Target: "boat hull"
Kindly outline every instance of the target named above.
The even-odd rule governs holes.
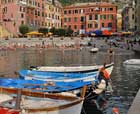
[[[129,59],[131,60],[127,60],[122,64],[126,65],[129,65],[140,66],[140,59]]]
[[[46,66],[38,67],[32,70],[42,71],[53,72],[70,73],[86,73],[98,71],[98,69],[102,67],[102,65],[98,65],[94,66],[83,66],[69,67],[60,66],[58,67],[52,67]],[[106,67],[107,68],[115,64],[113,63],[109,64],[107,64]]]
[[[92,72],[80,73],[70,73],[64,72],[66,73],[62,72],[64,73],[60,72],[62,73],[58,72],[57,73],[51,72],[39,71],[31,70],[23,70],[19,71],[19,74],[21,79],[30,80],[38,80],[47,81],[62,82],[71,82],[83,80],[84,81],[97,81],[97,77],[99,72],[99,68],[97,69],[98,68],[94,69],[93,68]],[[106,66],[106,70],[107,70],[110,75],[113,69],[113,64],[109,64],[111,65]]]
[[[48,108],[44,109],[46,108],[42,109],[22,109],[20,114],[80,114],[81,112],[82,107],[83,103],[83,101],[76,101],[78,102],[74,102],[63,106],[50,108],[50,109]]]
[[[2,112],[6,112],[11,110],[15,112],[16,113],[8,113],[9,114],[73,114],[80,114],[81,112],[82,107],[83,103],[83,97],[70,96],[66,96],[59,94],[51,94],[39,92],[30,91],[26,89],[7,88],[5,88],[1,87],[1,92],[4,94],[12,94],[21,93],[21,95],[25,95],[19,99],[21,99],[21,100],[20,106],[18,110],[16,110],[12,109],[16,106],[16,101],[18,100],[11,100],[9,103],[9,100],[1,103],[0,102],[0,106],[4,108],[0,110],[0,114],[8,114],[6,113],[2,113]],[[22,92],[19,92],[20,91]]]

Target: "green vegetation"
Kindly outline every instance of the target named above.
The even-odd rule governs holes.
[[[54,34],[52,35],[65,36],[71,36],[73,34],[73,30],[72,30],[69,28],[66,29],[60,28],[57,29],[53,27],[54,28],[52,28],[48,31]]]
[[[22,35],[24,35],[29,32],[29,26],[27,25],[22,24],[21,26],[20,24],[19,31]]]
[[[59,0],[62,4],[63,6],[70,5],[76,3],[90,2],[98,2],[105,1],[106,2],[110,0]],[[124,8],[123,7],[125,4],[121,2],[114,2],[114,5],[115,3],[118,7],[118,9]]]
[[[76,3],[91,2],[100,2],[102,0],[59,0],[62,4],[63,6],[70,5]]]

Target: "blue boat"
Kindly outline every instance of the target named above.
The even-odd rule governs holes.
[[[93,81],[96,79],[97,73],[98,72],[83,73],[62,73],[56,72],[58,73],[52,72],[37,71],[35,70],[21,70],[17,73],[19,73],[21,79],[30,80],[38,80],[47,81],[62,82],[72,82],[81,80],[88,81],[88,80]]]
[[[90,85],[91,83],[91,81],[85,81],[87,82],[82,81],[68,82],[70,83],[64,82],[49,82],[34,80],[26,80],[18,79],[4,78],[0,78],[0,88],[4,88],[19,89],[32,90],[34,92],[41,92],[56,93],[71,91],[82,88],[82,87],[86,85]]]
[[[80,73],[76,72],[53,72],[47,71],[31,70],[19,70],[18,73],[19,73],[19,77],[22,79],[29,80],[36,80],[47,81],[62,82],[71,82],[83,80],[84,81],[92,81],[96,80],[97,77],[99,72],[98,70],[95,70],[91,72]],[[112,64],[108,66],[107,65],[106,70],[107,70],[110,75],[113,69],[113,64]]]

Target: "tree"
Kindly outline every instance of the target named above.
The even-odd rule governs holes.
[[[24,35],[29,32],[29,28],[28,25],[22,25],[24,24],[20,25],[19,30],[19,32],[23,35]]]
[[[61,36],[65,36],[65,29],[60,28],[56,30],[56,35]]]
[[[71,36],[73,34],[73,30],[71,28],[67,28],[65,34],[67,36]]]
[[[56,30],[55,27],[53,27],[48,31],[54,34],[55,35],[56,34]]]
[[[48,32],[48,28],[39,28],[38,31],[44,34],[47,34]]]

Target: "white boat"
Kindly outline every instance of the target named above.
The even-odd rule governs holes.
[[[4,114],[3,113],[2,113],[5,108],[13,111],[16,113],[7,113],[9,114],[80,114],[83,104],[84,97],[83,99],[86,89],[86,87],[83,88],[83,93],[81,97],[71,96],[66,96],[59,94],[52,94],[37,92],[32,92],[28,90],[18,90],[14,88],[1,88],[3,91],[4,92],[11,94],[12,93],[18,93],[18,91],[21,91],[22,95],[25,95],[20,97],[19,103],[17,103],[18,95],[16,100],[8,100],[1,103],[0,104],[1,107],[4,107],[4,109],[0,109],[0,114]],[[19,104],[19,106],[16,105]],[[15,109],[14,109],[15,107],[17,108]],[[18,106],[19,109],[17,109]]]
[[[0,103],[5,101],[8,100],[12,100],[14,98],[12,96],[5,94],[0,94]]]
[[[75,72],[71,72],[74,71],[74,68],[75,67],[70,67],[72,68],[71,70],[67,70],[67,72],[63,72],[63,69],[60,70],[59,67],[53,67],[52,68],[53,71],[56,69],[57,72],[53,72],[44,71],[45,69],[48,70],[47,67],[44,67],[43,71],[38,70],[22,70],[18,71],[19,75],[19,76],[21,79],[30,80],[38,80],[45,81],[62,82],[71,82],[83,80],[84,81],[93,81],[93,82],[97,80],[97,76],[99,72],[99,68],[101,68],[104,66],[101,65],[97,66],[92,67],[94,66],[90,67],[88,67],[84,66],[80,68],[80,67],[76,67],[80,69],[75,69],[75,70]],[[113,63],[111,64],[106,65],[106,69],[109,74],[110,75],[113,69]],[[69,68],[67,67],[62,67],[65,68]],[[83,73],[78,73],[81,72]]]
[[[129,65],[140,66],[140,59],[130,59],[123,62],[124,65]]]
[[[35,68],[31,69],[34,70],[42,71],[55,72],[76,72],[81,73],[79,72],[83,73],[90,72],[98,71],[99,69],[100,68],[104,65],[95,65],[93,66],[74,66],[70,67],[62,66],[54,66],[56,67],[50,66],[39,66]],[[114,65],[114,63],[110,63],[112,64],[108,64],[107,63],[106,68]]]
[[[91,53],[95,53],[99,51],[99,49],[97,48],[91,48],[90,51]]]

